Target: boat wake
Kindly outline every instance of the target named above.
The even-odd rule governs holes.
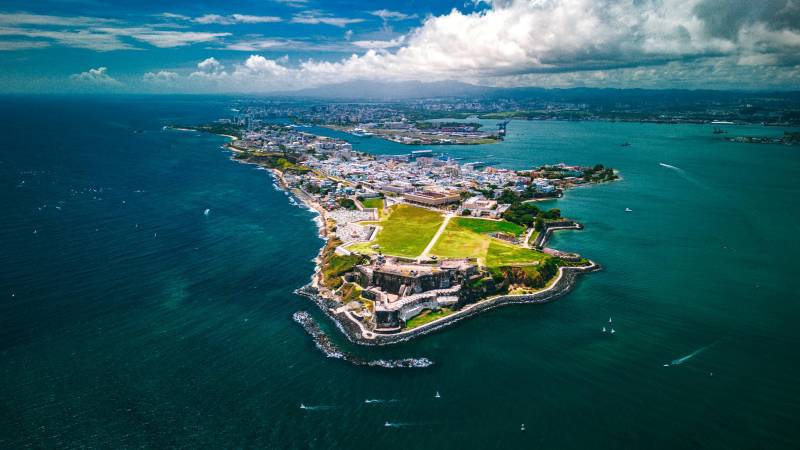
[[[664,365],[663,367],[680,365],[686,362],[708,349],[716,345],[720,341],[716,341],[711,344],[700,348],[682,357],[673,360],[669,363]]]
[[[394,422],[385,421],[384,427],[395,428],[399,428],[411,426],[413,424],[408,423]]]
[[[300,409],[307,410],[315,411],[318,410],[329,410],[334,408],[333,406],[325,405],[317,405],[311,406],[305,405],[301,403],[300,405]]]
[[[671,170],[675,172],[680,176],[686,180],[704,189],[709,189],[707,185],[692,176],[683,169],[676,166],[660,162],[659,165],[663,167]]]
[[[346,353],[340,350],[321,329],[308,312],[302,311],[298,311],[293,314],[293,320],[302,326],[312,337],[316,347],[324,353],[329,358],[341,359],[356,365],[375,367],[394,368],[422,368],[432,366],[434,362],[427,358],[409,358],[390,360],[381,359],[373,360],[366,360],[351,354]]]
[[[364,402],[366,404],[373,404],[392,403],[397,402],[400,400],[394,399],[365,399]]]

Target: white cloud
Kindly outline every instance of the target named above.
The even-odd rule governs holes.
[[[70,17],[49,15],[33,14],[21,12],[19,13],[0,13],[0,25],[9,25],[13,26],[26,25],[53,26],[68,26],[79,27],[106,24],[120,23],[117,19],[112,19],[82,16],[74,16]]]
[[[46,41],[0,41],[0,51],[10,51],[32,49],[42,48],[50,46],[50,43]]]
[[[103,32],[97,32],[89,30],[49,30],[33,28],[0,27],[0,36],[17,36],[38,39],[49,39],[61,45],[76,48],[88,49],[101,52],[119,50],[133,50],[137,48],[120,40],[116,34],[111,34]]]
[[[122,26],[120,20],[89,17],[68,17],[30,14],[26,13],[0,14],[0,29],[0,36],[15,36],[36,39],[47,39],[44,44],[32,44],[26,47],[20,44],[6,45],[6,49],[42,48],[54,42],[60,45],[97,51],[136,50],[140,48],[120,38],[131,38],[161,48],[169,48],[211,42],[231,34],[229,33],[218,33],[162,29],[166,27],[180,27],[173,25],[158,24],[133,27]],[[165,12],[162,17],[175,19],[187,17]],[[250,16],[241,16],[239,20],[257,20]]]
[[[146,72],[143,76],[143,81],[150,83],[161,84],[166,83],[170,83],[178,80],[179,76],[178,73],[166,70],[161,70],[157,72]]]
[[[275,3],[281,4],[289,7],[296,8],[302,8],[307,6],[309,2],[309,0],[271,0]]]
[[[222,25],[243,24],[250,24],[281,22],[282,18],[274,16],[262,16],[239,14],[223,15],[211,14],[207,14],[193,19],[191,19],[195,22],[202,24],[218,24]]]
[[[353,41],[352,44],[359,48],[370,49],[384,49],[395,48],[400,47],[403,43],[406,37],[402,36],[400,38],[388,40],[365,40]]]
[[[384,9],[377,10],[371,11],[370,10],[370,14],[380,18],[385,21],[394,20],[400,21],[405,20],[414,19],[419,16],[416,14],[406,14],[401,12]]]
[[[253,52],[279,48],[293,47],[299,44],[295,41],[276,39],[256,38],[254,39],[248,39],[236,42],[226,44],[223,48],[224,50],[243,51]]]
[[[309,10],[296,15],[291,20],[292,23],[307,24],[315,25],[320,24],[324,24],[339,27],[344,27],[351,24],[363,22],[365,19],[357,18],[353,18],[333,17],[319,11],[313,10]]]
[[[197,64],[197,68],[200,72],[207,73],[219,73],[224,70],[224,66],[217,60],[214,57],[210,57],[202,61]]]
[[[189,21],[193,19],[189,16],[174,13],[166,12],[165,12],[158,15],[157,16],[167,19],[174,20]]]
[[[153,30],[144,28],[145,29],[133,29],[129,32],[122,30],[109,30],[147,43],[158,48],[169,48],[185,46],[197,43],[213,42],[221,37],[230,36],[232,33],[222,33],[183,31]]]
[[[292,89],[360,79],[428,81],[454,79],[462,81],[502,86],[536,85],[549,86],[603,85],[612,86],[651,86],[716,87],[727,86],[749,87],[789,82],[800,70],[800,31],[790,26],[776,29],[774,24],[756,20],[742,21],[732,36],[726,37],[710,31],[707,20],[696,12],[704,0],[547,0],[534,1],[511,0],[492,3],[490,9],[469,13],[453,10],[442,16],[426,18],[421,25],[404,37],[391,40],[361,40],[347,44],[370,50],[338,61],[305,60],[293,65],[252,54],[245,62],[215,73],[214,80],[226,79],[224,83],[203,86],[214,90],[261,91]],[[308,23],[317,23],[318,11],[305,15]],[[274,48],[278,43],[268,40],[261,47]],[[258,52],[258,44],[241,48]]]
[[[122,83],[108,75],[106,67],[91,68],[87,71],[71,75],[70,78],[73,82],[94,87],[110,87],[121,86]]]

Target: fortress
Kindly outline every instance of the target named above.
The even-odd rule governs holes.
[[[479,271],[475,262],[468,259],[456,259],[437,262],[422,263],[379,255],[374,255],[368,264],[356,266],[356,280],[363,290],[361,295],[374,301],[375,332],[394,332],[400,330],[403,323],[424,309],[438,310],[441,306],[452,306],[459,302],[461,288],[465,282],[475,277],[480,277]]]

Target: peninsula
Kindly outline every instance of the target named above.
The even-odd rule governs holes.
[[[301,132],[294,126],[276,125],[245,126],[233,122],[190,128],[233,137],[226,145],[237,161],[255,164],[271,170],[278,185],[319,215],[319,232],[326,241],[316,260],[317,264],[311,283],[296,292],[314,300],[352,342],[368,345],[382,345],[404,341],[504,304],[547,302],[569,291],[579,274],[598,270],[600,265],[575,253],[560,251],[547,246],[548,237],[556,230],[582,229],[582,225],[561,215],[560,209],[541,209],[535,201],[559,197],[570,187],[618,180],[617,171],[599,164],[587,167],[560,164],[544,165],[522,170],[499,169],[476,162],[462,164],[430,150],[419,150],[401,155],[373,155],[355,151],[349,142]]]

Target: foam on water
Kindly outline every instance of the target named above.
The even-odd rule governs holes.
[[[715,342],[706,346],[700,348],[682,357],[672,360],[669,364],[665,364],[665,366],[671,365],[673,366],[682,364],[688,361],[701,353],[717,344],[720,341],[715,341]]]

